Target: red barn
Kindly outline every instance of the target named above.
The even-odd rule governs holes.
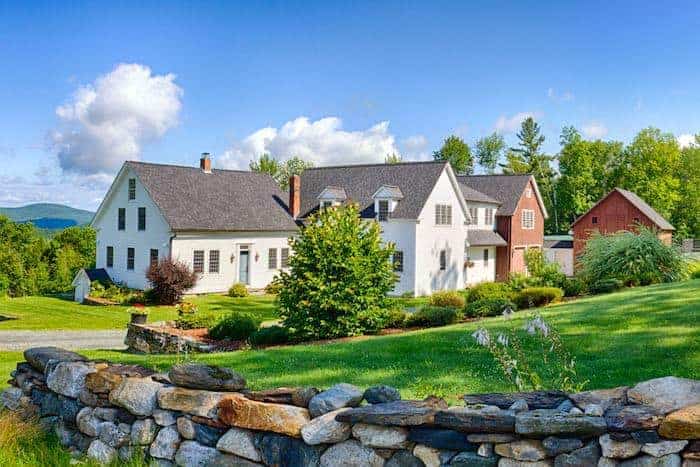
[[[574,242],[574,258],[577,258],[584,248],[587,240],[595,230],[604,235],[622,231],[634,231],[637,225],[643,225],[657,230],[659,238],[666,244],[671,244],[672,234],[675,229],[672,225],[642,199],[634,193],[620,188],[615,188],[584,214],[575,220],[572,226]]]

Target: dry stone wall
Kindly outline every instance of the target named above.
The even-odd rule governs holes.
[[[4,408],[36,415],[46,430],[54,430],[64,447],[104,464],[137,456],[154,465],[205,466],[383,466],[387,467],[544,466],[700,466],[700,381],[673,377],[660,378],[625,387],[570,394],[554,391],[502,394],[476,394],[464,396],[464,406],[448,407],[443,399],[401,400],[398,390],[384,385],[362,390],[350,384],[338,384],[322,391],[310,387],[249,391],[244,377],[229,369],[193,364],[176,365],[165,375],[141,367],[92,361],[80,355],[56,348],[36,348],[25,351],[26,362],[19,363],[1,399]]]

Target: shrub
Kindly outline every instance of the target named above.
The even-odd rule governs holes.
[[[510,299],[511,291],[507,284],[499,282],[484,282],[474,286],[469,289],[468,301],[472,302],[483,299],[499,298]]]
[[[406,320],[406,327],[434,327],[443,326],[456,323],[462,318],[462,311],[455,308],[447,307],[425,306],[416,312],[408,316]]]
[[[364,332],[369,333],[375,333],[383,329],[392,328],[399,328],[403,327],[406,321],[407,314],[401,308],[391,308],[385,309],[375,308],[364,312],[359,315],[359,320]]]
[[[688,270],[689,274],[690,279],[700,279],[700,261],[696,261],[694,262],[689,264]]]
[[[154,298],[156,303],[163,305],[171,305],[180,302],[185,291],[194,287],[197,281],[197,275],[184,263],[178,261],[174,261],[169,258],[164,258],[159,261],[150,265],[146,272],[146,276],[152,286],[151,292]]]
[[[687,275],[687,264],[680,251],[677,247],[665,244],[657,237],[655,232],[645,227],[639,226],[639,233],[629,232],[621,232],[610,235],[601,235],[596,233],[587,241],[583,252],[578,260],[581,267],[580,275],[588,284],[595,284],[602,280],[617,279],[625,285],[644,285],[682,280]]]
[[[282,287],[282,284],[280,280],[279,276],[275,276],[271,282],[264,289],[266,294],[273,295],[278,295]]]
[[[503,298],[489,298],[485,299],[481,299],[466,305],[465,310],[465,315],[471,317],[476,317],[497,316],[502,314],[505,309],[516,310],[516,305],[510,300]]]
[[[197,312],[193,313],[179,314],[178,318],[175,321],[176,328],[188,330],[189,329],[198,329],[205,328],[209,329],[215,326],[221,318],[221,315],[213,312]]]
[[[514,296],[514,301],[519,309],[538,307],[561,301],[563,294],[563,290],[555,287],[531,287],[522,290]]]
[[[566,278],[561,286],[564,292],[564,297],[574,297],[582,295],[586,293],[587,291],[586,283],[582,280],[578,278]]]
[[[509,278],[507,284],[511,291],[517,292],[525,288],[531,287],[536,285],[532,278],[522,273],[512,273]]]
[[[589,289],[592,294],[597,294],[610,293],[620,289],[625,285],[620,280],[612,278],[607,279],[602,279],[595,282],[589,286]]]
[[[246,285],[242,283],[235,283],[229,288],[228,292],[228,296],[231,297],[245,297],[248,295],[248,291]]]
[[[443,307],[448,307],[463,308],[465,304],[465,299],[463,295],[456,291],[439,291],[434,293],[430,298],[428,303],[432,306]]]
[[[530,282],[531,286],[557,287],[561,287],[566,280],[566,276],[561,272],[559,264],[554,262],[549,262],[545,257],[541,249],[536,248],[532,248],[525,251],[525,261],[530,278]]]
[[[312,216],[307,225],[290,243],[294,253],[289,260],[291,270],[280,274],[282,288],[278,296],[280,316],[285,327],[289,328],[299,339],[333,338],[360,334],[363,330],[359,317],[366,310],[377,308],[388,308],[389,301],[387,295],[393,288],[397,278],[390,261],[394,246],[383,241],[378,223],[362,219],[357,205],[351,204],[330,209],[325,209]]]
[[[231,340],[246,340],[257,330],[261,323],[261,320],[251,313],[234,311],[217,322],[213,327],[209,329],[209,336],[215,339],[220,340],[226,339]]]
[[[260,328],[251,334],[249,338],[249,341],[251,345],[256,347],[285,344],[290,342],[291,338],[289,330],[283,326],[273,325],[274,326]]]

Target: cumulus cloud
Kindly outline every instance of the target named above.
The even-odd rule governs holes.
[[[144,144],[157,140],[178,123],[178,115],[181,108],[182,89],[174,82],[174,74],[154,75],[149,67],[139,64],[119,64],[108,74],[98,77],[94,83],[79,88],[67,102],[55,109],[61,125],[49,134],[50,143],[57,156],[60,167],[64,172],[87,175],[113,174],[126,159],[138,159]]]
[[[566,102],[573,101],[575,97],[573,93],[569,91],[558,92],[553,88],[549,87],[547,91],[547,95],[550,100],[557,102]]]
[[[589,138],[598,139],[602,138],[608,134],[608,130],[602,123],[598,122],[590,122],[582,127],[582,131],[585,136]]]
[[[427,160],[430,156],[428,149],[428,141],[426,137],[422,135],[414,135],[402,140],[400,146],[401,146],[403,158],[407,161],[414,160]]]
[[[531,117],[535,119],[541,117],[541,114],[537,112],[521,112],[509,117],[504,115],[499,117],[495,124],[495,130],[501,133],[512,133],[516,131],[520,128],[522,121],[529,117]]]
[[[247,168],[250,161],[266,152],[276,159],[284,159],[294,156],[313,162],[317,166],[323,165],[383,162],[387,154],[398,153],[394,137],[389,131],[389,122],[385,121],[376,124],[365,130],[347,131],[342,129],[342,119],[335,117],[328,117],[313,121],[306,117],[299,117],[285,123],[279,128],[269,127],[261,128],[237,142],[219,158],[218,163],[224,167],[242,169]]]
[[[682,148],[698,145],[698,141],[696,140],[696,136],[692,134],[682,134],[677,137],[677,139],[678,145]]]

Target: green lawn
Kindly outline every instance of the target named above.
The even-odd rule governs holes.
[[[34,297],[0,298],[0,332],[7,330],[59,330],[124,329],[130,317],[125,306],[100,306],[82,305],[64,298]],[[243,298],[233,298],[223,295],[205,295],[187,298],[199,306],[202,311],[210,310],[224,312],[236,310],[252,312],[258,315],[265,321],[278,319],[272,296],[251,296]],[[175,319],[177,315],[174,307],[150,307],[149,322]]]
[[[269,388],[278,386],[313,385],[324,387],[344,381],[364,387],[380,382],[398,387],[405,397],[423,397],[430,394],[446,396],[454,401],[457,394],[469,392],[513,390],[502,381],[499,372],[484,349],[475,346],[470,334],[481,325],[493,332],[522,324],[534,312],[519,312],[514,319],[507,321],[501,317],[457,325],[396,335],[364,338],[352,341],[322,345],[302,345],[254,351],[188,356],[194,360],[231,367],[246,376],[252,388]],[[565,343],[577,358],[579,374],[590,381],[588,388],[600,388],[628,384],[655,377],[670,375],[700,378],[700,280],[632,289],[553,306],[540,310],[544,318],[559,330]],[[87,351],[88,356],[144,365],[164,369],[184,356],[143,356],[111,351]],[[22,356],[18,353],[0,353],[0,375],[7,375]]]

